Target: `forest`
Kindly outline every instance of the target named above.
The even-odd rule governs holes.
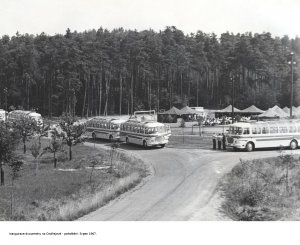
[[[143,31],[116,29],[110,31],[101,27],[99,29],[80,32],[67,29],[65,34],[48,35],[44,33],[34,35],[17,33],[10,37],[5,35],[0,38],[0,108],[8,110],[18,109],[34,110],[48,117],[59,116],[64,113],[80,116],[131,114],[137,110],[147,110],[154,109],[159,112],[167,110],[174,105],[180,108],[185,105],[217,109],[223,108],[231,103],[233,86],[235,97],[235,107],[243,109],[253,104],[262,109],[266,109],[276,104],[282,107],[290,105],[291,81],[291,65],[287,64],[291,57],[291,50],[295,53],[294,58],[296,62],[300,54],[300,38],[273,37],[271,33],[234,33],[227,32],[220,35],[198,31],[194,33],[186,34],[175,27],[167,27],[161,31],[147,30]],[[294,106],[300,105],[298,74],[298,61],[294,68]]]

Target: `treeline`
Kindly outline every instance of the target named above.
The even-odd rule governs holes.
[[[109,31],[103,28],[79,33],[67,30],[65,34],[50,36],[43,33],[39,35],[26,35],[3,36],[0,40],[0,108],[14,108],[35,109],[44,116],[59,116],[64,112],[81,116],[116,114],[131,114],[134,110],[153,109],[158,111],[169,108],[174,105],[179,107],[183,105],[202,106],[213,108],[221,108],[231,103],[232,80],[234,80],[235,92],[235,105],[241,109],[253,104],[263,109],[277,104],[282,107],[290,105],[291,68],[288,63],[290,51],[295,51],[295,59],[300,53],[300,38],[290,39],[286,36],[282,37],[272,37],[270,33],[255,34],[251,33],[240,34],[224,33],[219,37],[212,33],[208,34],[201,32],[186,35],[175,27],[167,27],[164,31],[156,32],[152,30],[138,31],[119,29]],[[294,73],[295,87],[295,105],[299,106],[300,98],[298,94],[297,65]]]

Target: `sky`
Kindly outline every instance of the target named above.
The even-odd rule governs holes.
[[[0,0],[0,36],[5,35],[13,36],[17,31],[20,33],[39,34],[42,32],[51,35],[58,33],[64,34],[68,27],[73,31],[81,31],[93,29],[97,29],[101,26],[110,30],[121,27],[125,29],[134,29],[138,30],[153,29],[156,31],[162,30],[167,26],[174,26],[188,34],[200,30],[207,33],[215,33],[218,35],[227,31],[235,33],[256,32],[260,33],[265,32],[269,32],[274,36],[279,36],[288,35],[291,37],[300,36],[300,0]]]

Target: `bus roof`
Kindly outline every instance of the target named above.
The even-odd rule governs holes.
[[[300,120],[298,119],[288,119],[284,120],[278,120],[262,121],[246,122],[241,122],[235,123],[229,126],[240,127],[248,127],[254,125],[272,124],[278,124],[280,125],[285,124],[296,123],[300,123]]]
[[[124,123],[126,124],[134,125],[138,126],[151,127],[155,127],[164,126],[164,124],[154,121],[141,121],[143,122],[136,120],[129,120]]]

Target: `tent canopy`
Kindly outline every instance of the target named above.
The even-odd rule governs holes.
[[[186,114],[195,114],[199,113],[195,110],[187,106],[186,106],[180,110]]]
[[[293,116],[295,116],[299,117],[300,115],[300,106],[298,107],[294,107],[293,105],[292,109],[293,107],[292,112]],[[290,115],[290,108],[289,107],[285,107],[284,109],[283,107],[283,111],[289,115]]]
[[[287,117],[290,115],[284,111],[284,110],[279,107],[280,106],[275,105],[274,107],[270,108],[271,109],[276,112],[279,116],[281,118]]]
[[[227,107],[223,109],[218,111],[218,113],[227,113],[232,112],[232,105],[231,105],[227,106]],[[234,112],[240,112],[242,111],[234,107]]]
[[[241,112],[245,113],[260,114],[264,112],[264,111],[260,109],[253,105],[249,107],[241,111]]]
[[[273,108],[269,108],[266,112],[263,113],[258,116],[260,118],[284,118],[288,117],[288,114],[287,114],[282,110],[279,108],[281,110],[276,110],[276,107],[274,110],[274,106]]]
[[[175,115],[179,115],[188,114],[186,113],[181,110],[180,110],[174,106],[169,110],[162,113],[163,114]]]

